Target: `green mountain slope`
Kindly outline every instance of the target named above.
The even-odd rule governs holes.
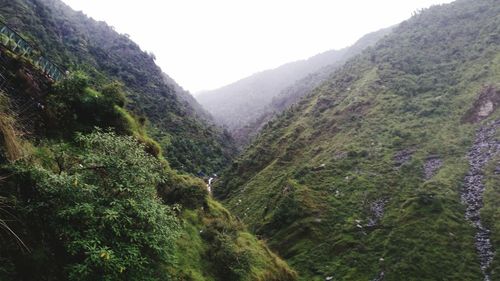
[[[238,141],[241,146],[249,143],[248,139],[256,133],[261,125],[267,122],[274,112],[281,112],[283,108],[274,105],[279,102],[290,104],[294,102],[309,90],[323,81],[336,69],[348,59],[359,53],[365,48],[372,45],[391,30],[387,28],[371,33],[360,39],[353,45],[339,50],[331,50],[318,54],[307,59],[288,63],[273,69],[265,70],[218,89],[201,93],[197,96],[197,100],[212,114],[218,123],[227,127]]]
[[[308,71],[315,71],[302,78],[298,75],[297,80],[291,79],[292,83],[277,93],[271,93],[272,99],[268,104],[258,105],[255,106],[263,107],[255,111],[259,114],[254,114],[244,123],[232,130],[231,134],[239,147],[243,147],[249,144],[262,127],[275,116],[282,112],[297,102],[304,96],[308,94],[315,88],[325,81],[339,68],[349,59],[362,52],[364,49],[374,45],[380,39],[389,34],[392,28],[386,28],[375,32],[370,33],[364,36],[351,46],[340,50],[340,55],[332,57],[324,56],[330,53],[336,53],[337,51],[329,51],[324,54],[314,58],[323,60],[323,65],[328,64],[318,69],[312,68]],[[259,92],[258,88],[253,90]],[[300,74],[305,76],[305,73]]]
[[[192,280],[291,281],[296,280],[296,274],[261,241],[248,232],[243,224],[211,198],[203,181],[175,171],[156,149],[156,142],[149,137],[139,119],[126,109],[124,94],[116,84],[101,85],[79,71],[54,84],[30,59],[11,52],[0,43],[0,280],[10,281],[53,280]]]
[[[53,61],[71,72],[81,70],[89,74],[96,85],[115,80],[124,84],[127,96],[131,101],[128,106],[135,114],[147,117],[149,121],[148,130],[160,142],[164,149],[164,154],[175,168],[193,173],[200,171],[211,172],[216,171],[223,167],[232,156],[233,150],[230,136],[212,124],[207,115],[190,95],[184,91],[154,63],[154,57],[140,49],[138,45],[129,39],[127,35],[119,34],[104,22],[97,22],[80,12],[75,12],[58,0],[15,0],[4,1],[0,7],[0,18],[15,29]]]
[[[498,150],[494,149],[500,133],[498,126],[489,122],[500,118],[498,110],[500,91],[500,2],[492,0],[460,0],[448,5],[436,6],[420,12],[394,29],[392,33],[365,52],[349,61],[326,82],[297,104],[268,123],[253,143],[232,165],[214,190],[224,203],[256,233],[268,240],[269,245],[298,270],[302,280],[389,280],[483,280],[479,255],[475,248],[476,227],[465,218],[466,210],[481,208],[467,204],[467,182],[471,181],[479,200],[481,185],[485,183],[484,206],[474,222],[481,218],[483,226],[490,230],[493,249],[500,249],[498,185]],[[491,274],[491,280],[500,280],[500,260],[497,255],[484,274]],[[484,146],[487,152],[472,153]]]

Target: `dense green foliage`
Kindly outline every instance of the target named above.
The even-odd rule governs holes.
[[[33,155],[7,169],[11,174],[0,192],[10,206],[5,210],[16,214],[16,221],[8,224],[27,245],[21,249],[19,241],[8,235],[2,236],[0,276],[1,280],[232,280],[291,281],[296,280],[296,274],[281,260],[267,249],[265,245],[246,231],[244,226],[219,204],[210,199],[203,183],[186,176],[179,175],[165,167],[155,158],[145,153],[145,147],[132,137],[120,137],[113,133],[97,131],[88,135],[79,135],[76,140],[76,146],[71,144],[55,144],[39,147]],[[170,207],[159,201],[156,191],[157,185],[162,199],[181,204]],[[173,210],[183,210],[179,218]],[[195,201],[190,195],[198,194]]]
[[[225,209],[219,204],[209,198],[204,204],[203,209],[197,208],[187,210],[182,214],[184,230],[178,242],[179,260],[175,271],[176,280],[191,280],[195,281],[208,280],[227,280],[236,281],[240,280],[277,281],[289,281],[296,280],[297,276],[285,263],[269,250],[263,242],[259,241],[245,229],[242,223],[237,220]]]
[[[161,149],[158,143],[154,141],[147,135],[144,122],[139,118],[132,116],[124,107],[127,102],[120,83],[114,82],[103,86],[100,92],[96,91],[89,87],[89,78],[80,72],[77,72],[70,75],[59,83],[56,84],[46,97],[46,114],[45,123],[47,127],[47,135],[52,138],[56,137],[71,138],[77,132],[89,132],[93,130],[95,126],[103,128],[112,128],[117,132],[121,134],[133,135],[146,145],[146,151],[153,155],[158,157],[161,153]],[[66,130],[60,130],[60,128],[66,128]]]
[[[123,132],[126,122],[121,120],[120,112],[116,107],[124,107],[124,94],[119,91],[106,91],[106,94],[102,94],[94,90],[89,87],[89,79],[84,74],[76,72],[72,74],[60,83],[55,85],[54,89],[47,95],[47,109],[50,121],[49,124],[54,134],[59,133],[64,133],[67,137],[71,137],[76,132],[87,132],[92,130],[94,126],[105,127],[114,127]],[[61,127],[67,128],[67,130],[61,131]]]
[[[147,120],[130,113],[126,106],[128,100],[123,93],[123,86],[116,82],[101,84],[82,72],[75,72],[54,85],[28,60],[4,51],[0,56],[0,74],[8,79],[0,94],[0,280],[226,280],[226,274],[235,280],[258,280],[295,281],[297,275],[263,243],[246,231],[244,226],[219,204],[211,200],[203,180],[175,172],[161,155],[159,145],[146,133]]]
[[[3,256],[10,256],[14,269],[3,276],[2,280],[96,280],[164,280],[167,276],[163,266],[172,262],[174,246],[179,230],[179,224],[172,210],[157,199],[155,186],[162,181],[162,167],[158,160],[146,154],[143,147],[132,137],[118,137],[112,133],[95,132],[89,135],[78,135],[76,148],[61,144],[42,147],[30,158],[16,164],[10,170],[15,174],[2,189],[2,193],[14,204],[12,209],[19,221],[15,228],[29,245],[32,255],[21,252],[16,245],[1,243]]]
[[[323,280],[330,275],[336,280],[372,280],[384,271],[384,280],[481,280],[482,276],[474,243],[474,229],[464,218],[465,208],[460,199],[461,188],[468,164],[465,157],[474,137],[474,130],[484,122],[500,118],[496,105],[484,116],[470,119],[469,112],[477,112],[487,101],[480,98],[485,87],[500,88],[500,6],[497,0],[460,0],[448,5],[438,6],[420,12],[394,29],[393,33],[368,50],[348,62],[326,82],[297,104],[266,125],[256,140],[232,166],[214,189],[225,204],[257,233],[267,239],[270,246],[289,261],[303,280]],[[493,247],[499,250],[498,227],[498,185],[491,166],[483,213],[486,222],[493,230]],[[424,169],[433,157],[443,161],[432,177],[424,177]],[[495,257],[491,280],[499,280],[498,261]],[[383,209],[382,216],[377,219],[374,209],[377,205]],[[482,122],[472,123],[467,120],[478,120]]]
[[[183,90],[155,64],[152,56],[141,50],[139,46],[129,39],[127,35],[119,34],[104,22],[96,22],[80,12],[75,12],[58,0],[14,0],[5,2],[0,8],[0,18],[19,32],[49,58],[71,72],[79,70],[90,76],[94,87],[119,81],[124,85],[124,91],[130,101],[128,107],[134,114],[146,117],[149,121],[146,127],[150,134],[160,141],[165,156],[175,168],[192,173],[200,171],[213,172],[222,168],[233,155],[232,141],[228,134],[211,124],[206,114],[191,96]]]

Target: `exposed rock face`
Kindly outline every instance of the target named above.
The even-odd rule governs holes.
[[[437,171],[442,166],[443,162],[438,156],[429,156],[426,160],[425,164],[424,165],[424,176],[425,180],[428,180],[434,176],[434,175]]]
[[[370,206],[370,210],[372,215],[368,220],[367,227],[373,227],[377,225],[383,216],[384,214],[384,208],[387,201],[383,199],[379,199],[373,202],[372,202]]]
[[[500,126],[500,119],[487,124],[477,130],[475,140],[467,155],[470,167],[469,171],[464,179],[464,187],[461,196],[462,201],[466,206],[466,211],[465,215],[466,219],[470,221],[476,230],[475,241],[476,250],[479,256],[481,268],[484,275],[484,281],[491,281],[489,269],[494,256],[494,250],[490,240],[490,230],[481,223],[480,211],[483,206],[483,193],[485,188],[483,170],[485,166],[496,154],[500,152],[500,141],[495,138],[496,131]]]
[[[467,122],[474,123],[478,122],[484,119],[494,112],[496,108],[500,105],[500,89],[494,86],[490,85],[483,88],[479,93],[478,99],[474,102],[473,106],[466,114],[463,118],[463,121]]]
[[[478,114],[477,114],[479,118],[483,118],[488,116],[492,113],[494,109],[494,105],[492,101],[491,100],[487,100],[479,109],[479,110]]]
[[[410,160],[412,156],[415,151],[414,149],[403,149],[405,150],[398,151],[394,156],[394,161],[397,168],[401,167],[402,165],[406,163]]]

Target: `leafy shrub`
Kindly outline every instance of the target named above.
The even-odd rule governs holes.
[[[97,132],[87,135],[78,135],[80,153],[69,152],[61,171],[47,167],[18,164],[15,169],[19,177],[13,181],[21,193],[16,194],[18,211],[30,232],[31,240],[37,254],[22,255],[14,259],[18,268],[17,272],[23,272],[22,268],[34,263],[38,268],[23,273],[31,276],[17,279],[29,279],[52,280],[56,277],[45,276],[57,271],[61,276],[55,280],[164,280],[168,277],[162,267],[173,262],[173,248],[179,232],[179,223],[172,210],[158,200],[156,193],[156,185],[162,182],[162,166],[159,161],[144,152],[144,146],[140,144],[132,137],[119,137],[112,133]],[[52,149],[59,150],[62,146],[57,146]],[[53,155],[61,154],[56,151]]]
[[[193,209],[206,206],[206,197],[208,194],[207,188],[199,181],[187,176],[182,175],[172,174],[165,182],[160,184],[158,188],[158,193],[165,203],[170,204],[177,203],[175,204],[180,204],[186,208]]]
[[[250,253],[239,247],[236,242],[239,232],[242,228],[236,223],[231,222],[231,220],[226,220],[220,217],[210,219],[202,233],[203,238],[210,246],[207,252],[208,259],[212,261],[214,274],[223,280],[243,280],[249,272],[251,263],[251,258]]]
[[[75,72],[65,79],[55,85],[52,91],[47,98],[47,111],[48,109],[47,122],[49,125],[49,129],[52,134],[61,134],[60,128],[65,128],[64,132],[64,136],[68,137],[72,136],[75,132],[91,132],[96,125],[103,128],[114,127],[118,132],[127,133],[133,130],[133,123],[122,113],[126,100],[124,94],[119,84],[113,83],[105,86],[102,93],[94,90],[89,87],[89,77],[80,72]]]
[[[123,84],[122,84],[118,82],[114,82],[104,86],[101,90],[101,92],[104,96],[110,103],[118,105],[119,107],[123,107],[125,106],[127,102],[126,97],[123,91]]]
[[[216,238],[214,241],[215,245],[210,248],[208,255],[210,259],[214,260],[215,269],[217,276],[224,278],[226,280],[233,280],[235,281],[244,279],[247,275],[250,269],[251,259],[249,253],[241,249],[238,249],[237,245],[234,243],[233,238],[226,234],[221,233],[217,233]]]

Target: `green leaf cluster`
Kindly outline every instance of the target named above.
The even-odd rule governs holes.
[[[144,146],[136,141],[133,137],[119,136],[111,132],[97,131],[87,135],[78,135],[77,140],[78,146],[73,148],[62,145],[47,146],[45,165],[26,162],[17,163],[13,168],[17,177],[24,178],[10,181],[10,188],[20,189],[15,196],[15,209],[24,225],[18,229],[25,230],[34,253],[33,255],[18,255],[18,259],[29,259],[16,264],[30,268],[27,273],[18,268],[15,274],[22,275],[12,278],[33,279],[39,274],[39,280],[55,280],[61,278],[68,280],[165,280],[169,278],[164,267],[174,262],[174,246],[180,230],[179,222],[172,208],[162,203],[156,194],[156,186],[164,180],[164,167],[158,160],[144,151]],[[15,250],[7,247],[6,252]]]

